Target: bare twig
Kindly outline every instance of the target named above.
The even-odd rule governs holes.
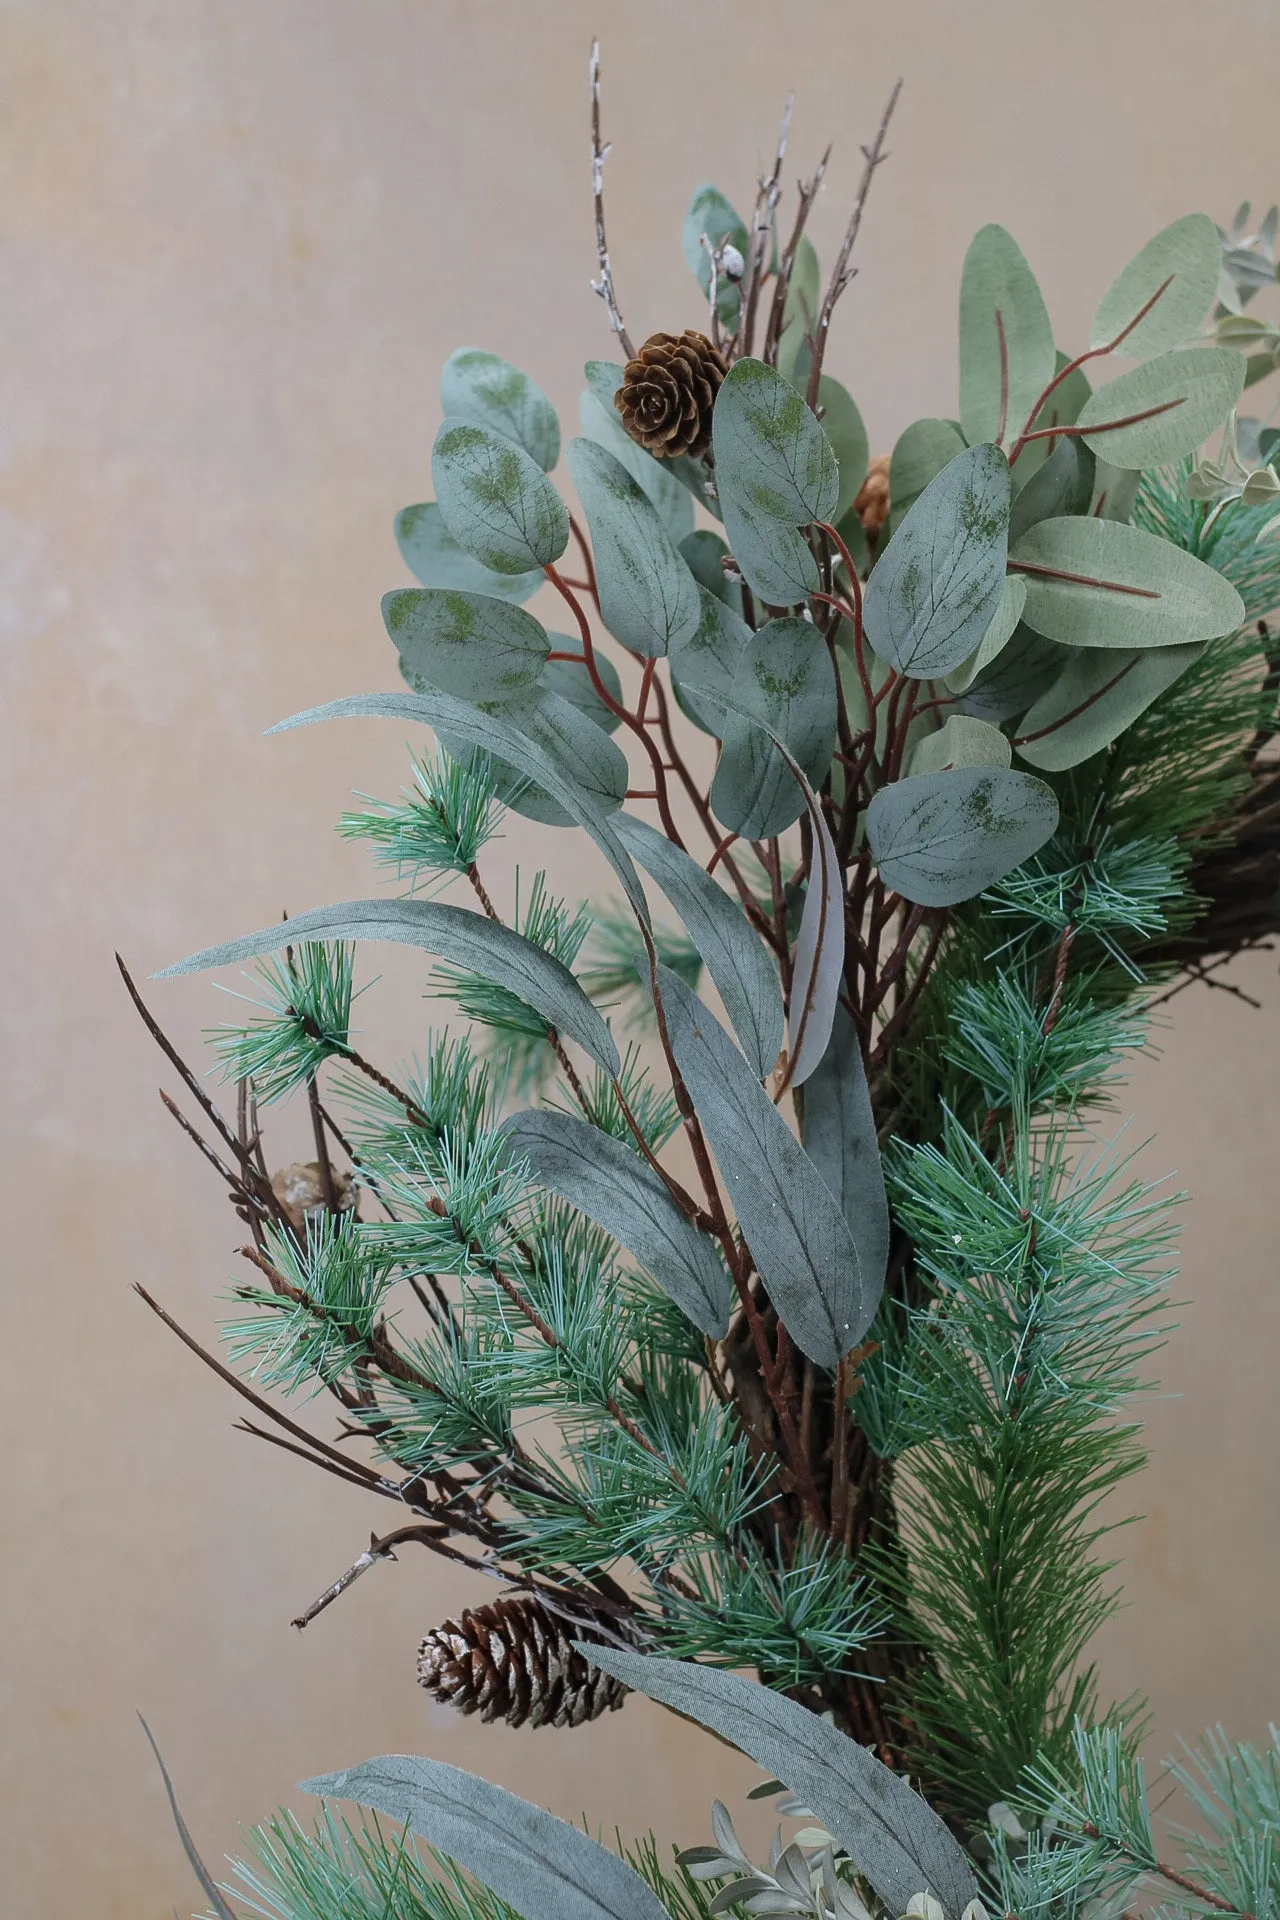
[[[796,220],[791,236],[781,259],[763,345],[761,357],[769,364],[775,364],[777,349],[782,332],[786,303],[799,244],[811,209],[821,187],[832,150],[829,145],[809,181],[798,183],[799,202]],[[810,329],[817,316],[809,315]]]
[[[603,193],[604,164],[611,149],[601,141],[599,41],[592,42],[590,65],[591,114],[591,173],[594,213],[595,236],[599,278],[592,282],[592,288],[604,301],[612,330],[617,337],[627,361],[635,357],[635,350],[618,308],[606,235]]]
[[[791,93],[785,103],[773,169],[768,177],[760,181],[752,221],[747,266],[741,293],[741,315],[737,334],[739,356],[750,354],[753,342],[756,314],[765,273],[765,264],[779,196],[794,99]]]
[[[813,349],[806,399],[811,408],[816,405],[824,355],[833,311],[837,300],[856,273],[850,263],[875,171],[887,157],[884,146],[889,125],[904,83],[899,79],[894,86],[872,145],[862,149],[865,165],[848,227],[815,327]]]

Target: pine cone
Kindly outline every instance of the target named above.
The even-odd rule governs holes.
[[[699,332],[687,329],[680,337],[657,332],[644,343],[637,357],[626,364],[622,383],[613,399],[629,436],[656,458],[703,454],[710,445],[715,398],[728,370],[725,361],[709,339]]]
[[[436,1697],[467,1715],[479,1711],[485,1723],[504,1718],[511,1726],[576,1726],[620,1707],[628,1690],[620,1682],[589,1665],[573,1646],[573,1640],[595,1637],[551,1612],[533,1595],[516,1595],[461,1614],[429,1632],[418,1651],[418,1682]]]
[[[890,477],[890,456],[878,455],[871,459],[863,484],[853,502],[854,510],[858,515],[868,539],[873,542],[878,538],[887,519],[890,503],[889,487]]]
[[[276,1171],[271,1177],[271,1187],[293,1229],[301,1236],[305,1233],[307,1219],[324,1211],[325,1201],[319,1163],[314,1161],[309,1163],[295,1163]],[[357,1200],[350,1170],[335,1170],[331,1174],[339,1212],[347,1212],[356,1206]]]

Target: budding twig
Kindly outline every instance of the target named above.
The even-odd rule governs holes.
[[[596,244],[599,278],[592,282],[592,288],[604,301],[612,329],[617,337],[627,360],[634,358],[635,350],[618,308],[606,236],[603,191],[604,164],[611,149],[601,141],[599,41],[592,42],[590,65],[591,112],[591,172]]]

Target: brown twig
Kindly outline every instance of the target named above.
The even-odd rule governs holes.
[[[807,403],[812,410],[817,404],[822,368],[833,310],[841,294],[856,272],[849,264],[857,240],[874,173],[887,157],[884,147],[888,129],[904,83],[899,79],[894,86],[872,145],[862,148],[865,164],[851,216],[830,282],[823,300],[814,332],[813,350],[806,395]]]
[[[593,291],[604,301],[612,330],[617,337],[627,361],[635,357],[635,350],[618,308],[606,235],[603,190],[604,165],[611,148],[601,141],[600,72],[599,41],[592,42],[590,65],[591,121],[591,174],[596,248],[599,278],[591,283]]]

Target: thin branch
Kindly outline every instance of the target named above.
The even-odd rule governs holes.
[[[395,1559],[394,1547],[412,1540],[434,1547],[447,1541],[448,1529],[414,1525],[397,1529],[382,1537],[371,1533],[369,1546],[344,1573],[290,1623],[300,1631],[332,1604],[381,1558]]]
[[[832,149],[828,146],[809,181],[798,183],[799,204],[795,224],[780,263],[761,355],[767,364],[776,364],[777,349],[782,333],[786,303],[798,248],[813,204],[822,185]],[[812,328],[817,316],[811,314],[808,318],[807,338],[812,339]]]
[[[854,274],[850,261],[860,228],[874,173],[887,157],[884,147],[888,129],[904,83],[899,79],[894,86],[872,145],[862,149],[865,165],[848,228],[817,320],[806,398],[811,410],[817,402],[823,362],[833,311],[837,301]]]
[[[785,103],[772,174],[760,181],[753,217],[745,282],[741,290],[741,316],[738,331],[738,355],[750,355],[753,342],[756,315],[761,288],[765,275],[765,262],[781,187],[781,177],[789,133],[794,97],[791,93]]]
[[[635,358],[635,350],[618,308],[606,235],[603,190],[604,165],[611,148],[602,144],[601,133],[599,41],[592,42],[590,65],[591,116],[591,174],[596,248],[599,278],[592,282],[592,288],[604,301],[612,330],[617,337],[627,360]]]

